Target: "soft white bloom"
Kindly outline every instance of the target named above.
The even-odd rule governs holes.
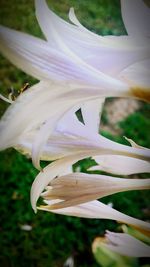
[[[132,236],[124,233],[115,233],[108,231],[107,230],[106,237],[108,243],[104,243],[104,246],[114,252],[116,252],[120,254],[125,256],[136,257],[150,257],[150,247],[144,243],[140,241]]]
[[[147,34],[143,36],[137,35],[115,37],[111,36],[102,37],[90,32],[81,25],[74,14],[74,10],[70,8],[69,17],[73,24],[63,20],[48,9],[45,1],[36,0],[36,15],[41,28],[46,37],[46,41],[0,26],[0,33],[1,38],[0,47],[1,52],[19,68],[41,81],[22,94],[10,106],[2,118],[0,125],[1,149],[12,147],[32,157],[34,165],[39,168],[39,160],[57,160],[41,171],[33,183],[31,191],[31,201],[32,207],[36,212],[36,204],[40,196],[44,197],[45,206],[41,206],[37,209],[46,210],[62,214],[93,218],[106,218],[116,220],[150,230],[149,224],[123,214],[95,200],[100,197],[126,190],[149,188],[149,180],[134,180],[118,178],[107,176],[72,173],[72,165],[78,161],[88,157],[93,157],[102,167],[106,171],[119,174],[129,174],[149,171],[148,161],[150,157],[149,150],[141,147],[132,147],[120,145],[98,134],[100,115],[105,97],[136,97],[140,99],[149,100],[150,76],[147,67],[150,61],[148,56],[150,51]],[[123,18],[125,22],[129,7],[127,0],[127,5],[122,1]],[[83,117],[83,124],[78,120],[75,112],[80,109]],[[119,160],[120,166],[112,166]],[[144,79],[139,79],[141,73]],[[133,168],[138,163],[138,169]],[[129,27],[127,24],[127,31],[130,31]]]
[[[130,6],[128,2],[122,0],[122,14],[127,31],[131,36],[110,36],[102,37],[87,30],[80,24],[75,15],[73,9],[70,8],[69,17],[73,24],[63,20],[53,13],[48,7],[45,1],[35,0],[36,15],[41,28],[46,37],[47,41],[42,40],[1,26],[0,31],[1,42],[0,43],[0,49],[3,54],[17,66],[29,74],[42,81],[21,95],[10,107],[2,119],[0,127],[1,131],[1,149],[12,146],[16,147],[24,140],[27,144],[29,139],[35,140],[32,142],[32,157],[34,165],[39,169],[39,161],[45,146],[53,132],[59,119],[70,109],[74,106],[81,105],[87,101],[103,97],[112,96],[123,96],[136,97],[147,100],[149,99],[149,57],[150,47],[148,42],[147,25],[145,22],[148,16],[147,13],[148,7],[144,6],[141,10],[140,4],[143,7],[142,1],[136,0],[132,5],[136,6],[137,2],[141,12],[145,19],[139,27],[140,22],[138,16],[134,15],[133,24],[134,29],[138,20],[138,31],[142,31],[145,26],[147,31],[142,34],[134,35],[128,24],[128,12],[130,12]]]

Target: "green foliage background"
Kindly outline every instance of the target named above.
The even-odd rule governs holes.
[[[30,160],[21,155],[13,149],[1,152],[1,174],[0,199],[0,207],[1,211],[0,220],[0,266],[21,267],[61,267],[68,256],[75,255],[76,266],[81,267],[87,266],[96,267],[97,265],[93,257],[91,250],[91,243],[96,236],[104,234],[105,229],[114,230],[119,230],[119,226],[116,222],[105,220],[92,220],[61,216],[39,211],[36,215],[32,211],[29,200],[30,188],[37,172],[33,167]],[[119,0],[96,0],[92,1],[80,0],[62,0],[58,1],[48,0],[50,8],[66,20],[69,7],[73,6],[79,19],[87,28],[100,34],[113,34],[117,35],[124,34],[125,32],[120,12],[120,4]],[[43,37],[35,17],[33,1],[17,0],[0,0],[0,23],[9,27],[32,34],[39,37]],[[114,208],[141,219],[148,220],[148,212],[147,208],[149,201],[148,192],[143,191],[139,192],[130,192],[122,193],[102,199],[104,203],[113,202]],[[124,121],[120,125],[124,135],[134,139],[135,141],[144,146],[150,146],[150,142],[147,130],[150,125],[148,116],[149,112],[149,106],[142,104],[141,110],[131,115]],[[0,59],[0,86],[1,90],[4,95],[8,94],[8,89],[12,86],[18,91],[27,80],[32,86],[36,80],[17,69],[8,61],[1,56]],[[113,136],[107,132],[102,133],[109,138],[122,143],[126,143],[122,136]],[[89,160],[85,160],[76,164],[81,166],[83,172],[91,164]],[[24,224],[29,224],[33,227],[32,231],[28,232],[21,230],[20,226]],[[8,106],[6,103],[1,103],[1,115]],[[104,122],[107,119],[103,117]]]

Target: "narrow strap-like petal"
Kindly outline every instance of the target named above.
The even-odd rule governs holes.
[[[62,209],[52,210],[49,209],[49,205],[53,204],[50,202],[52,201],[45,201],[46,205],[38,207],[38,209],[47,211],[52,212],[58,214],[73,216],[87,218],[108,219],[115,220],[121,222],[138,227],[145,230],[150,231],[150,224],[134,218],[130,216],[124,214],[112,208],[107,205],[95,200],[90,202],[75,206]]]
[[[88,169],[92,171],[95,170],[99,170],[115,174],[122,175],[129,175],[137,173],[146,173],[150,172],[150,163],[147,161],[142,160],[125,156],[111,155],[103,155],[94,157],[92,158],[97,162],[95,163],[99,164]]]

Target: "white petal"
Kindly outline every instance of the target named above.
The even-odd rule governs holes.
[[[126,156],[110,155],[103,155],[99,156],[93,157],[97,164],[99,164],[99,165],[89,168],[89,170],[99,170],[115,174],[124,175],[128,175],[138,173],[143,173],[150,172],[150,163],[146,161],[134,158],[124,157]]]
[[[80,23],[75,14],[74,9],[72,6],[69,11],[69,18],[72,23],[77,26],[81,29],[85,31],[87,31],[87,32],[92,34],[93,33],[89,31]],[[94,33],[93,35],[95,35]]]
[[[1,35],[0,51],[14,64],[30,75],[34,76],[38,79],[50,79],[59,81],[74,80],[78,79],[82,81],[83,74],[81,75],[82,71],[77,74],[78,70],[75,70],[75,66],[67,57],[56,50],[49,47],[48,43],[42,40],[35,37],[12,30],[2,26],[0,26],[0,37]]]
[[[133,146],[131,151],[130,149],[131,147],[117,143],[106,138],[104,136],[100,135],[99,137],[102,146],[102,143],[105,147],[105,149],[109,148],[109,150],[115,150],[117,151],[116,156],[117,154],[120,155],[127,156],[149,161],[150,159],[150,149],[144,148],[142,150],[140,146],[140,148],[134,147]]]
[[[150,149],[147,148],[139,145],[131,139],[130,139],[125,136],[123,137],[129,142],[132,147],[142,149],[149,151],[150,154]]]
[[[59,214],[73,216],[87,218],[104,219],[108,219],[115,220],[120,222],[124,222],[124,223],[142,228],[146,230],[150,231],[150,224],[137,219],[133,218],[118,211],[100,202],[95,200],[96,201],[93,201],[76,206],[57,210],[49,210],[48,207],[49,203],[51,206],[51,201],[45,201],[45,202],[47,205],[38,207],[38,209],[48,211]]]
[[[125,256],[136,257],[150,257],[150,247],[132,236],[129,235],[124,233],[115,233],[107,231],[106,237],[108,240],[108,245],[106,242],[105,246],[109,249],[120,254]]]
[[[38,79],[44,79],[42,78],[50,79],[50,71],[53,75],[52,79],[53,78],[57,77],[56,72],[57,74],[59,64],[57,61],[57,68],[55,65],[54,61],[56,62],[58,59],[58,53],[54,50],[50,49],[46,42],[45,41],[35,37],[30,36],[30,35],[15,31],[2,26],[0,26],[0,37],[1,35],[0,51],[14,64],[30,75],[34,76]],[[61,58],[64,58],[60,54],[60,65],[61,63]],[[57,71],[54,70],[56,69]]]
[[[150,8],[141,0],[131,0],[133,1],[127,0],[121,0],[121,4],[122,16],[126,29],[129,35],[136,36],[136,35],[141,36],[150,36]]]
[[[103,106],[105,99],[101,98],[101,99],[89,101],[90,102],[85,103],[81,106],[82,116],[83,116],[84,124],[88,127],[93,131],[95,132],[99,132],[100,119]]]

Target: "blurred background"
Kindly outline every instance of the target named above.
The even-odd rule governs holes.
[[[112,231],[120,231],[120,225],[113,221],[105,220],[91,220],[62,216],[40,211],[36,215],[31,208],[29,197],[31,185],[37,173],[36,169],[31,165],[31,160],[23,156],[13,149],[10,149],[0,153],[1,180],[0,193],[0,266],[9,267],[63,267],[65,262],[68,257],[73,256],[76,267],[85,267],[89,266],[94,267],[99,266],[92,253],[91,246],[94,239],[98,236],[103,236],[106,228]],[[124,135],[132,139],[140,145],[150,147],[150,136],[147,131],[150,129],[149,110],[149,105],[139,101],[120,99],[107,99],[102,116],[102,123],[100,132],[105,136],[120,143],[127,144],[127,141],[123,137]],[[117,35],[126,34],[121,17],[119,0],[63,0],[57,1],[51,0],[47,0],[49,7],[62,17],[67,20],[67,15],[70,7],[73,6],[77,16],[83,25],[94,32],[104,35]],[[34,5],[34,0],[0,0],[0,23],[4,25],[39,37],[43,37],[35,16]],[[150,199],[148,191],[118,193],[100,200],[107,204],[111,203],[113,207],[127,214],[143,220],[148,220],[150,213],[148,206]],[[18,91],[27,81],[31,85],[35,84],[37,81],[16,68],[8,61],[0,55],[0,89],[3,95],[7,96],[11,87]],[[74,170],[79,166],[84,173],[91,164],[91,159],[86,159],[75,164]],[[0,105],[1,116],[9,105],[1,101]],[[142,259],[133,264],[133,266],[142,266],[148,262]],[[147,177],[144,173],[141,178]],[[101,266],[104,266],[102,261]]]

